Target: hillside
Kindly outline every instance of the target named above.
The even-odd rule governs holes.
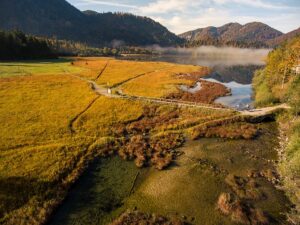
[[[300,224],[300,219],[299,215],[300,209],[300,190],[299,186],[300,158],[300,89],[300,74],[295,72],[295,66],[299,65],[300,51],[300,37],[296,37],[280,46],[270,53],[268,57],[265,69],[257,71],[254,78],[255,100],[257,106],[262,106],[271,105],[277,103],[286,103],[291,106],[291,110],[277,117],[279,124],[281,145],[279,151],[280,156],[279,171],[283,179],[283,185],[293,203],[295,204],[294,211],[289,217],[293,224]]]
[[[165,27],[149,18],[136,16],[129,14],[98,13],[89,11],[87,12],[81,12],[70,4],[65,0],[0,0],[0,29],[9,30],[18,29],[28,34],[43,36],[82,42],[95,46],[102,46],[111,44],[115,39],[123,43],[133,45],[146,45],[157,44],[165,46],[171,45],[175,45],[183,41],[174,34],[168,31]]]
[[[295,70],[295,66],[299,65],[300,51],[300,36],[293,39],[276,48],[276,49],[269,53],[266,66],[263,70],[259,70],[256,74],[254,78],[255,96],[257,106],[264,106],[269,104],[282,103],[286,102],[289,99],[290,103],[298,107],[299,103],[293,103],[292,99],[299,100],[295,97],[299,97],[300,95],[296,94],[297,89],[292,88],[293,86],[297,87],[300,80],[299,74],[296,74]],[[299,108],[296,110],[300,112]]]
[[[273,39],[282,35],[280,31],[274,29],[265,24],[258,22],[253,22],[243,25],[236,23],[230,23],[220,27],[211,27],[203,28],[181,34],[180,37],[188,41],[188,46],[211,45],[228,45],[246,47],[266,47],[266,41]]]
[[[300,27],[297,29],[292,31],[275,38],[268,41],[267,42],[268,45],[272,47],[278,46],[279,45],[284,42],[297,36],[298,35],[300,35]]]

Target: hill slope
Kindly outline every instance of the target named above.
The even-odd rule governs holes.
[[[300,180],[299,174],[300,170],[300,74],[295,72],[295,67],[300,65],[300,36],[299,36],[285,42],[279,46],[268,55],[265,68],[256,72],[254,79],[254,92],[255,102],[257,106],[266,106],[278,103],[286,103],[291,106],[291,110],[277,117],[281,136],[280,141],[281,139],[280,161],[278,170],[283,178],[283,185],[290,199],[295,206],[291,213],[288,217],[292,224],[300,224],[300,190],[299,186]]]
[[[93,12],[81,12],[70,4],[65,0],[0,0],[0,29],[9,30],[18,29],[28,34],[50,37],[56,37],[60,39],[72,40],[81,42],[85,42],[91,45],[106,45],[114,40],[121,40],[127,44],[136,45],[144,45],[157,44],[167,46],[182,43],[182,40],[174,34],[170,32],[160,24],[148,18],[136,16],[128,14],[118,14],[106,13],[100,14]]]
[[[280,45],[282,43],[295,37],[298,35],[300,35],[300,26],[299,28],[295,30],[288,33],[282,35],[278,37],[271,40],[267,41],[267,44],[272,47],[274,47]]]
[[[265,24],[258,22],[253,22],[243,25],[236,23],[230,23],[220,27],[211,27],[203,28],[181,34],[180,37],[186,39],[192,46],[205,45],[226,45],[249,46],[259,47],[267,45],[264,43],[269,40],[273,39],[282,35],[280,31],[274,29]]]

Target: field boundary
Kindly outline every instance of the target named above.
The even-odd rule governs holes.
[[[71,133],[75,133],[77,131],[74,128],[74,124],[77,120],[77,119],[91,108],[95,102],[99,99],[100,95],[99,95],[91,101],[86,107],[85,109],[78,114],[72,119],[70,121],[68,126],[71,132]]]
[[[105,65],[102,69],[98,75],[94,80],[95,81],[97,81],[104,72],[108,66],[109,64],[109,60],[108,60]]]
[[[127,79],[119,83],[113,85],[109,88],[116,88],[130,81],[146,75],[157,72],[170,68],[175,67],[173,66],[169,66],[167,67],[166,67],[159,69],[151,71],[146,72],[141,74],[139,74],[133,77]]]

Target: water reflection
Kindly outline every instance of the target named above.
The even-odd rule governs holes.
[[[203,47],[191,49],[171,48],[160,48],[154,49],[161,54],[155,55],[147,55],[139,56],[135,55],[122,57],[124,59],[142,61],[161,61],[182,64],[208,66],[208,67],[212,68],[212,73],[204,78],[211,81],[216,81],[231,89],[232,95],[217,99],[216,102],[232,107],[242,109],[248,107],[252,102],[252,80],[255,70],[262,68],[265,64],[264,60],[269,52],[269,49],[244,49],[225,47],[227,48],[219,48],[209,46],[211,47]]]
[[[255,71],[259,69],[263,68],[263,66],[255,65],[248,65],[240,66],[242,65],[231,66],[227,66],[219,65],[212,68],[213,72],[206,78],[211,78],[216,80],[222,83],[226,83],[233,82],[233,81],[239,84],[251,84],[252,82],[253,76]]]
[[[231,95],[229,96],[221,97],[215,100],[216,103],[219,103],[233,108],[240,109],[248,109],[253,107],[252,100],[252,85],[250,84],[240,84],[234,81],[233,81],[226,83],[219,82],[218,80],[210,78],[205,79],[205,80],[213,82],[221,83],[231,90]]]

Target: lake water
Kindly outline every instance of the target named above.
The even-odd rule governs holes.
[[[215,102],[234,108],[241,109],[252,107],[253,100],[252,99],[253,92],[252,87],[252,80],[255,70],[263,68],[264,64],[264,59],[267,55],[269,51],[268,49],[249,49],[227,48],[205,47],[194,49],[177,49],[173,48],[163,49],[159,49],[161,54],[149,56],[150,55],[136,56],[138,55],[121,57],[121,59],[141,61],[161,61],[182,64],[206,66],[210,67],[213,72],[203,79],[210,81],[222,83],[222,84],[231,89],[232,94],[233,95],[219,98]],[[196,90],[201,87],[199,85],[195,85]]]

